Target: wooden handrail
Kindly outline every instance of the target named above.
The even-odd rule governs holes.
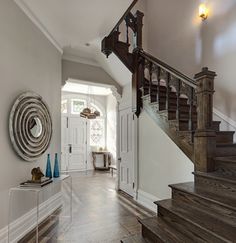
[[[196,89],[197,85],[196,81],[185,75],[179,71],[170,66],[162,61],[147,53],[143,51],[141,51],[140,54],[142,57],[151,62],[155,64],[163,69],[168,72],[172,74],[179,79],[193,88]]]
[[[121,24],[125,18],[129,13],[134,6],[135,6],[138,1],[139,0],[134,0],[126,11],[115,26],[110,33],[110,36],[115,30],[116,32],[116,30]]]

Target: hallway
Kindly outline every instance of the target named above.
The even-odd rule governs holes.
[[[82,243],[95,242],[93,243],[104,242],[120,242],[121,239],[134,235],[140,232],[141,228],[137,221],[137,217],[141,218],[151,216],[153,213],[148,212],[134,203],[125,196],[115,191],[115,177],[112,178],[109,173],[90,172],[88,173],[76,173],[72,174],[73,178],[73,223],[71,229],[64,235],[58,237],[59,242],[78,242]]]
[[[121,192],[117,193],[115,189],[115,177],[112,177],[110,173],[98,172],[89,171],[88,173],[84,172],[72,173],[73,183],[73,219],[71,227],[66,233],[58,234],[58,222],[52,223],[52,221],[43,224],[40,228],[40,242],[61,243],[119,243],[121,239],[132,238],[136,239],[140,237],[136,236],[141,232],[141,227],[137,220],[137,217],[144,218],[153,216],[153,213],[137,205],[133,200],[129,198]],[[30,242],[32,241],[26,238],[20,242]],[[55,227],[51,227],[53,223]],[[141,242],[138,239],[137,242]]]

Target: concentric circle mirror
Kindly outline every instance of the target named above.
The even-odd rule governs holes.
[[[18,155],[26,161],[34,161],[42,155],[47,149],[50,143],[52,135],[52,122],[49,110],[46,104],[43,100],[41,96],[35,93],[31,92],[27,92],[20,95],[16,100],[12,108],[10,115],[9,128],[10,134],[10,138],[14,148]]]

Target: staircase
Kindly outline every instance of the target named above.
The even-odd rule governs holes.
[[[143,220],[139,220],[142,226],[142,242],[216,242],[236,242],[236,146],[233,142],[234,132],[220,131],[220,121],[213,121],[213,101],[215,73],[204,68],[191,79],[167,64],[142,50],[142,20],[144,15],[138,10],[135,15],[131,12],[137,0],[132,4],[109,35],[102,42],[102,51],[108,57],[113,51],[132,73],[133,110],[138,117],[143,108],[152,117],[165,132],[190,159],[195,164],[194,177],[194,182],[171,185],[172,193],[172,198],[156,202],[157,208],[157,217],[148,218]],[[135,36],[135,43],[130,44],[130,32]],[[120,35],[125,31],[126,42],[120,40]]]

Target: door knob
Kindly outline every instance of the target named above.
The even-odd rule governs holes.
[[[72,151],[72,144],[69,144],[69,152],[71,155]]]

